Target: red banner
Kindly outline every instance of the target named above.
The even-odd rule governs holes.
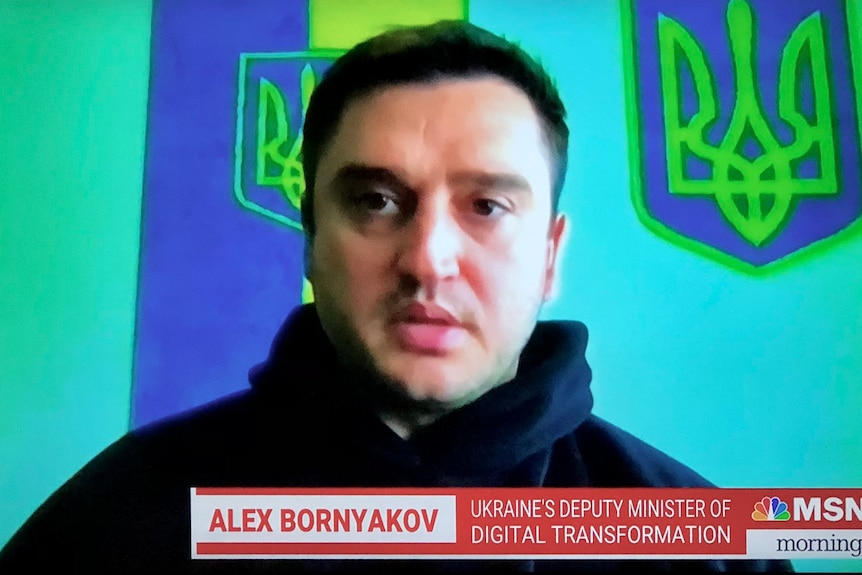
[[[192,488],[191,493],[192,554],[194,558],[322,558],[372,556],[376,557],[575,558],[859,558],[862,553],[862,489],[509,489],[485,488],[443,489],[288,489]]]

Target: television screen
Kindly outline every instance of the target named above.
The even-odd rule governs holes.
[[[530,2],[511,0],[382,0],[372,3],[331,0],[169,0],[101,2],[49,1],[0,3],[0,141],[4,149],[0,184],[0,547],[42,502],[91,458],[127,432],[247,388],[249,369],[265,359],[278,328],[292,311],[314,299],[303,261],[301,131],[310,94],[337,57],[363,40],[393,28],[447,19],[468,21],[517,43],[548,70],[561,94],[571,135],[559,211],[567,217],[554,295],[541,309],[542,320],[578,320],[588,327],[593,412],[682,462],[718,486],[730,488],[859,488],[862,484],[862,262],[860,106],[862,32],[858,0],[703,0],[598,0]],[[794,559],[796,570],[859,570],[859,559]]]

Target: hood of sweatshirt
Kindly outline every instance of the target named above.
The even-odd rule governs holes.
[[[345,452],[370,465],[388,464],[414,468],[420,465],[435,469],[442,476],[454,477],[452,484],[483,484],[549,452],[555,442],[578,427],[590,414],[593,404],[590,388],[591,370],[586,360],[587,329],[582,323],[573,321],[539,321],[522,353],[517,374],[513,380],[490,390],[474,401],[417,430],[405,441],[385,425],[357,387],[355,377],[338,367],[335,350],[322,328],[314,304],[307,304],[295,309],[285,321],[273,342],[268,359],[251,370],[250,381],[254,392],[267,403],[288,408],[288,417],[301,418],[305,423],[304,431],[319,444],[325,444],[321,437],[333,438]]]

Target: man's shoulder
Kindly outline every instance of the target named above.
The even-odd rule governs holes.
[[[169,470],[174,475],[201,459],[205,460],[216,453],[224,455],[236,450],[242,450],[255,430],[256,415],[252,406],[253,401],[248,392],[240,392],[185,411],[173,414],[130,430],[105,448],[70,479],[70,482],[94,479],[98,476],[107,473],[121,474],[128,477],[129,472],[134,471],[133,477],[146,477],[147,481],[164,470]]]
[[[248,437],[253,418],[246,394],[238,394],[128,432],[105,448],[82,467],[44,501],[0,552],[0,563],[4,568],[21,567],[26,563],[49,560],[48,548],[67,554],[72,563],[83,564],[96,557],[104,558],[107,564],[124,564],[126,557],[141,558],[147,550],[162,549],[167,557],[177,549],[176,541],[187,541],[184,524],[173,517],[183,517],[189,505],[189,487],[231,480],[234,465],[226,465],[225,461],[237,462],[236,453],[246,453],[240,443]]]
[[[127,436],[128,441],[137,445],[158,448],[162,446],[170,446],[180,451],[184,451],[189,447],[200,448],[213,441],[223,442],[228,438],[253,432],[255,426],[254,422],[260,419],[255,414],[255,401],[250,390],[244,390],[215,400],[197,407],[168,416],[146,424],[131,431]]]
[[[574,435],[580,455],[587,469],[591,484],[598,487],[716,487],[711,482],[686,465],[657,448],[615,425],[595,415],[591,415],[575,430]]]
[[[589,484],[594,487],[712,488],[716,486],[691,468],[636,436],[601,418],[591,414],[575,431],[573,437],[589,478]],[[653,564],[656,570],[710,572],[793,572],[790,561],[755,560],[694,560],[690,561],[659,561]]]

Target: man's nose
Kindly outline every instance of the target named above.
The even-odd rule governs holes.
[[[459,261],[463,248],[463,240],[460,227],[447,202],[419,206],[409,225],[404,228],[404,236],[400,252],[398,265],[401,272],[412,277],[422,286],[431,287],[442,281],[457,276],[459,272]]]

